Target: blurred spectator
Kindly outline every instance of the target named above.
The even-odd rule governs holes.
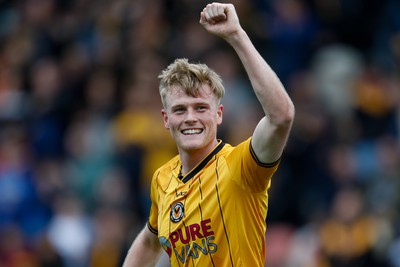
[[[327,267],[329,266],[326,260],[321,253],[318,231],[318,222],[314,221],[309,223],[306,225],[297,229],[293,235],[291,242],[287,248],[288,252],[285,262],[284,266],[297,267]]]
[[[285,266],[287,258],[288,258],[289,252],[288,248],[290,247],[295,229],[290,225],[285,224],[272,224],[268,227],[268,231],[266,235],[266,245],[268,248],[266,255],[266,266],[271,267],[276,267]]]
[[[45,208],[38,198],[37,189],[33,175],[31,156],[29,149],[28,137],[21,126],[3,126],[0,137],[0,230],[4,227],[6,228],[12,226],[18,227],[17,231],[28,240],[35,237],[46,223],[48,215]]]
[[[340,120],[348,119],[351,115],[356,96],[353,89],[354,85],[363,71],[364,63],[359,51],[349,46],[341,45],[330,45],[318,50],[313,57],[311,67],[315,85],[318,89],[315,93],[318,98],[317,101],[322,104],[331,116]]]
[[[29,83],[31,91],[30,96],[29,123],[30,131],[35,157],[39,158],[54,157],[59,157],[63,155],[63,141],[66,124],[66,108],[60,98],[62,89],[62,80],[60,67],[56,61],[52,58],[44,58],[34,64],[29,74]]]
[[[400,86],[391,77],[372,66],[366,69],[355,83],[354,87],[355,93],[355,100],[354,107],[356,112],[356,116],[359,122],[361,139],[368,140],[374,139],[386,134],[395,136],[399,134],[396,127],[397,122],[396,118],[397,114],[397,109],[400,103],[399,92]]]
[[[11,226],[4,228],[3,227],[1,232],[0,247],[0,266],[15,267],[23,266],[32,267],[40,267],[38,257],[32,247],[27,244],[23,233],[21,233],[20,228],[15,226]]]
[[[103,175],[113,164],[113,154],[112,145],[113,139],[110,124],[110,122],[101,117],[99,117],[92,113],[83,111],[82,113],[77,115],[71,123],[66,133],[65,142],[66,149],[69,157],[65,160],[65,169],[67,184],[79,197],[83,202],[85,208],[93,209],[94,194],[95,188],[100,179]]]
[[[67,194],[62,194],[54,203],[54,215],[48,226],[48,238],[50,243],[61,257],[65,267],[79,267],[88,266],[89,258],[89,253],[93,235],[90,218],[85,214],[82,206],[78,199],[75,196]]]
[[[264,55],[284,84],[287,85],[288,81],[292,75],[308,66],[309,62],[309,58],[316,47],[316,40],[319,26],[313,13],[303,0],[272,0],[265,9],[266,13],[262,22],[265,30],[264,37],[267,41],[264,49],[262,49]]]
[[[3,69],[0,69],[0,121],[20,121],[24,119],[27,115],[28,109],[28,97],[24,91],[23,93],[21,74],[14,73],[8,68],[4,67]]]
[[[398,256],[400,252],[400,238],[396,238],[398,239],[396,241],[392,243],[391,247],[390,247],[388,256],[390,260],[394,267],[396,267],[400,266],[400,259]]]
[[[38,259],[38,266],[43,267],[62,267],[66,266],[63,262],[63,260],[61,256],[53,245],[50,241],[48,236],[44,233],[35,241],[34,252]]]
[[[382,260],[374,253],[381,235],[375,218],[371,216],[364,206],[362,193],[359,188],[351,186],[346,186],[337,193],[335,197],[332,209],[332,213],[322,222],[320,229],[321,249],[324,256],[327,260],[328,266],[335,267],[344,267],[349,266],[353,267],[362,266],[388,266],[387,260]]]
[[[90,262],[89,266],[94,267],[116,267],[120,266],[120,259],[125,251],[123,249],[126,240],[125,237],[128,229],[126,217],[122,209],[110,207],[100,207],[96,212],[94,216],[94,236],[95,236],[91,250],[90,257]]]

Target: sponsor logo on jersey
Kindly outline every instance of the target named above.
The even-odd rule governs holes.
[[[184,216],[184,206],[181,202],[177,202],[171,207],[170,216],[170,220],[175,223],[179,222]]]
[[[170,257],[174,254],[181,263],[187,262],[190,258],[197,259],[201,254],[206,255],[215,253],[218,249],[218,245],[213,242],[215,238],[214,233],[211,228],[211,219],[201,221],[200,223],[195,223],[184,227],[170,233],[168,238],[161,236],[159,239],[160,244]]]

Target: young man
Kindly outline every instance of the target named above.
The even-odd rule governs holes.
[[[162,247],[167,252],[172,266],[264,266],[266,219],[268,204],[268,190],[272,176],[278,166],[294,117],[294,106],[278,78],[259,54],[240,25],[234,6],[230,4],[213,3],[206,6],[200,15],[200,23],[207,31],[224,39],[233,47],[240,59],[250,79],[252,86],[265,114],[256,127],[252,136],[235,147],[216,139],[217,128],[222,122],[223,106],[219,103],[224,94],[224,89],[218,75],[203,64],[190,64],[186,59],[178,59],[160,74],[160,93],[164,109],[162,111],[165,127],[169,129],[177,145],[179,155],[157,170],[153,177],[151,189],[152,204],[148,223],[134,241],[127,255],[123,267],[132,267],[155,266]]]

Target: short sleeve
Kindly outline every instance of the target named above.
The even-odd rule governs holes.
[[[151,206],[147,225],[150,231],[157,235],[158,235],[158,194],[157,187],[158,189],[157,179],[157,175],[155,174],[152,179],[151,184],[151,190],[150,194],[151,200]]]
[[[279,165],[280,160],[275,162],[267,163],[261,163],[257,158],[251,146],[251,138],[249,138],[235,147],[229,156],[230,167],[236,171],[233,171],[239,175],[233,175],[233,179],[243,187],[252,192],[261,192],[267,190],[270,186],[271,179],[273,175],[276,171]]]

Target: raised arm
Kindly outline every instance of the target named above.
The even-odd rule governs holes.
[[[248,75],[255,93],[263,109],[266,116],[261,119],[254,132],[252,138],[252,146],[259,160],[264,163],[270,163],[279,159],[281,155],[289,134],[294,117],[294,106],[285,89],[276,74],[262,57],[256,49],[246,33],[241,26],[234,6],[230,4],[213,3],[207,5],[200,14],[200,22],[207,31],[224,39],[233,47],[240,59]]]
[[[136,238],[130,248],[125,259],[122,267],[154,267],[159,259],[161,252],[161,247],[159,243],[157,235],[153,234],[146,225]]]

